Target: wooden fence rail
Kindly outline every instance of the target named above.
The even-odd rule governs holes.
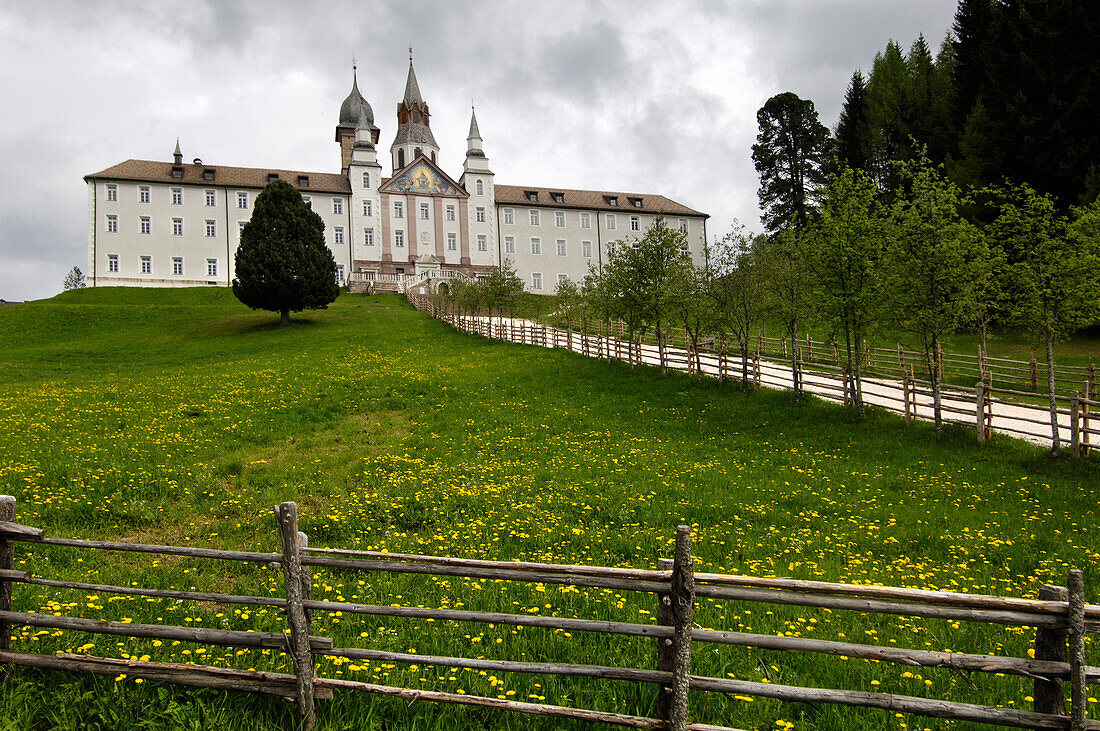
[[[466,332],[517,343],[567,349],[590,357],[623,361],[633,364],[664,362],[669,369],[732,380],[741,379],[740,355],[717,339],[706,349],[693,350],[689,339],[682,348],[673,345],[673,336],[665,348],[641,339],[631,340],[622,323],[597,324],[595,333],[496,317],[464,315],[438,309],[427,295],[408,295],[414,306]],[[1039,402],[1045,395],[1001,386],[1005,382],[994,378],[986,361],[1007,359],[957,357],[958,362],[979,364],[980,379],[974,388],[941,382],[941,417],[946,422],[976,427],[979,442],[985,442],[993,430],[1037,441],[1054,439],[1049,405]],[[797,378],[807,393],[844,404],[852,402],[849,374],[827,344],[807,339],[805,352],[821,356],[812,360],[802,356],[789,363],[785,340],[758,337],[750,354],[749,377],[754,388],[788,389]],[[933,411],[932,383],[917,377],[923,356],[900,348],[896,350],[877,349],[894,360],[872,353],[862,377],[864,403],[903,415],[909,425],[915,419],[930,419]],[[1092,416],[1100,405],[1094,366],[1082,367],[1063,366],[1061,372],[1082,380],[1074,381],[1080,390],[1056,394],[1059,441],[1069,445],[1072,457],[1087,456],[1100,438],[1100,430]],[[967,378],[973,373],[967,369],[954,375]],[[769,355],[778,357],[775,362],[768,362]]]
[[[695,572],[688,526],[677,528],[672,559],[662,559],[656,570],[485,560],[310,547],[297,522],[297,506],[289,501],[274,508],[281,552],[259,553],[53,538],[15,521],[15,498],[0,495],[0,663],[60,671],[126,676],[192,686],[266,693],[294,700],[307,729],[317,724],[319,702],[342,690],[647,729],[732,731],[729,727],[691,721],[688,699],[691,691],[765,697],[790,702],[839,704],[1019,728],[1097,730],[1100,723],[1087,720],[1087,686],[1100,684],[1100,669],[1085,665],[1085,633],[1100,630],[1100,606],[1085,605],[1083,573],[1071,569],[1066,587],[1044,587],[1037,599]],[[332,639],[312,634],[313,610],[359,615],[514,625],[655,639],[654,669],[518,660],[432,656],[356,647],[335,647]],[[343,572],[453,576],[527,583],[557,583],[656,593],[657,624],[409,606],[375,605],[312,600],[311,566]],[[832,655],[921,667],[1032,678],[1035,687],[1032,711],[870,691],[802,687],[704,676],[692,672],[692,647],[696,643]],[[773,605],[791,605],[1036,627],[1034,657],[993,656],[696,628],[693,619],[697,596]],[[391,686],[316,676],[318,656],[501,672],[552,675],[647,684],[658,687],[655,719],[605,711]],[[13,568],[16,542],[32,551],[43,545],[90,551],[121,551],[235,561],[259,561],[282,568],[284,597],[258,597],[45,579]],[[257,632],[159,624],[140,624],[13,610],[12,588],[15,584],[207,602],[272,606],[284,610],[287,626],[283,632]],[[20,625],[134,638],[151,637],[206,644],[284,649],[293,661],[294,674],[61,653],[50,655],[11,651],[11,628]],[[1069,685],[1070,706],[1066,710],[1064,686]]]

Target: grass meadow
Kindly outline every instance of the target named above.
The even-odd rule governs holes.
[[[329,310],[299,314],[283,329],[271,313],[249,311],[223,289],[167,291],[96,289],[0,309],[0,492],[17,496],[20,521],[53,535],[269,551],[279,550],[272,505],[294,499],[311,545],[478,557],[652,568],[670,553],[675,525],[692,524],[697,569],[1034,597],[1043,582],[1063,583],[1068,567],[1085,568],[1091,602],[1098,600],[1100,461],[1051,459],[1043,449],[998,436],[981,448],[965,428],[941,436],[874,409],[862,424],[840,407],[776,392],[741,394],[735,387],[642,369],[458,334],[394,296],[343,295]],[[0,689],[0,729],[284,729],[298,724],[293,706],[277,698],[13,668]],[[338,644],[417,653],[654,667],[653,640],[498,626],[316,614],[313,626]],[[655,622],[655,597],[608,590],[314,570],[315,598]],[[696,644],[695,672],[757,681],[886,691],[1029,709],[1030,680],[959,675],[848,659]],[[1026,654],[1031,630],[701,599],[695,621],[705,627],[969,652]],[[655,688],[625,683],[321,659],[322,675],[651,715]],[[50,578],[281,596],[281,571],[199,559],[35,549],[19,545],[15,565]],[[15,609],[112,619],[282,631],[283,618],[271,610],[15,586]],[[877,711],[700,694],[692,698],[693,720],[749,729],[967,729],[979,726]],[[322,729],[580,729],[582,724],[344,694],[320,705]],[[14,650],[67,652],[291,671],[283,653],[17,628]],[[1090,664],[1100,665],[1097,647],[1089,645]]]

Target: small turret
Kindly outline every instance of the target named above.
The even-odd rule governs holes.
[[[473,172],[484,173],[489,173],[488,160],[483,150],[483,141],[478,126],[475,109],[471,106],[471,119],[469,132],[467,140],[468,146],[463,168],[465,173]]]
[[[182,155],[179,142],[179,138],[177,138],[176,143],[173,154],[175,166],[182,166]]]

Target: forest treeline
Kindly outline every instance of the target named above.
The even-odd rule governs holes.
[[[923,146],[933,164],[942,165],[948,178],[965,189],[1025,183],[1052,198],[1060,208],[1089,203],[1100,194],[1100,57],[1096,39],[1100,37],[1100,14],[1095,3],[1072,0],[960,0],[952,29],[935,55],[922,35],[906,50],[893,40],[875,57],[867,73],[857,69],[851,78],[835,133],[835,152],[840,164],[868,172],[885,189],[896,185],[891,161],[913,159]]]

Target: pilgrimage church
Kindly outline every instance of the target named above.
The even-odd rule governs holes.
[[[340,173],[220,166],[196,158],[186,163],[177,140],[172,162],[131,159],[85,177],[88,188],[88,286],[163,286],[230,285],[233,279],[235,251],[258,194],[274,179],[291,183],[325,223],[325,240],[337,263],[339,281],[355,291],[370,289],[395,291],[454,278],[486,276],[502,261],[510,260],[530,292],[551,294],[563,278],[581,282],[591,266],[599,270],[616,241],[641,236],[660,213],[671,227],[684,231],[694,260],[703,263],[707,215],[658,194],[566,189],[536,185],[497,184],[473,111],[461,171],[446,171],[440,163],[440,148],[431,129],[431,115],[410,59],[404,94],[397,106],[396,130],[389,148],[387,177],[377,147],[381,134],[371,106],[359,91],[354,72],[352,89],[340,108],[334,138],[340,149]]]

